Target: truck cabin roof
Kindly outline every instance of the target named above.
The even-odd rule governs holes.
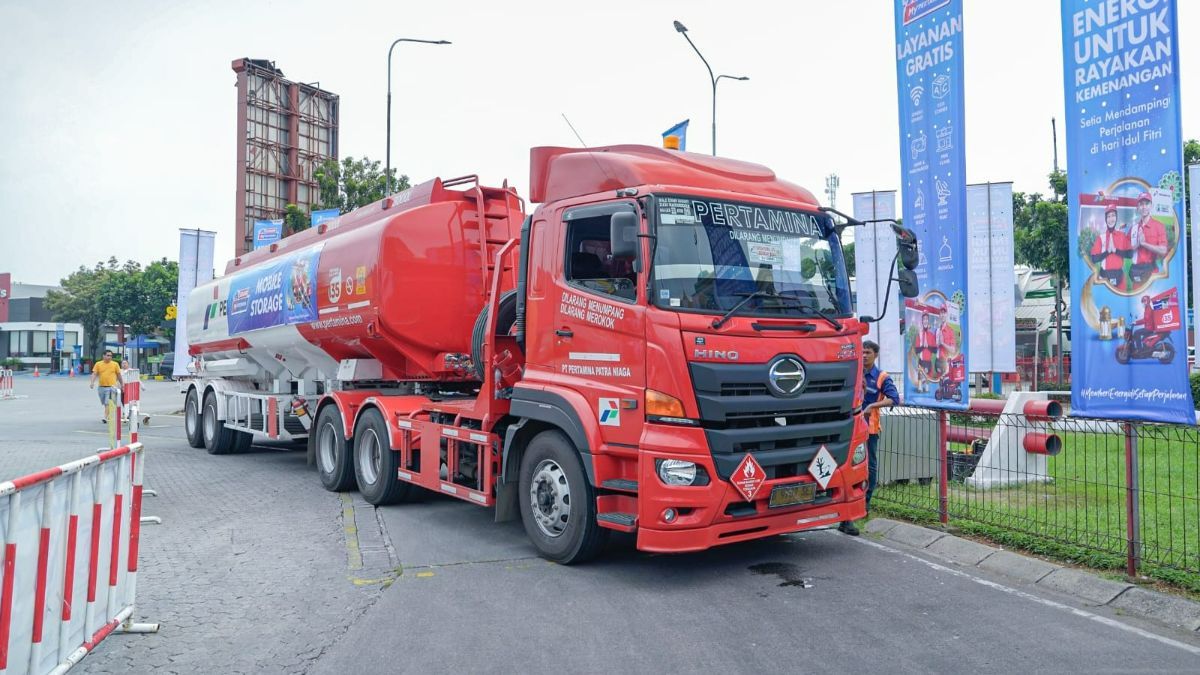
[[[531,150],[530,171],[530,201],[536,203],[544,203],[637,186],[673,186],[727,192],[734,194],[767,196],[795,202],[815,208],[819,205],[811,192],[799,186],[779,179],[771,169],[761,165],[737,160],[639,145],[616,145],[590,148],[535,147]]]

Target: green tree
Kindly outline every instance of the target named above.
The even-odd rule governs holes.
[[[81,267],[60,281],[61,291],[53,290],[48,292],[45,303],[55,321],[80,323],[83,327],[84,341],[91,346],[91,358],[95,359],[101,348],[102,328],[105,321],[105,309],[99,302],[100,293],[108,278],[118,272],[118,261],[113,257],[106,262],[97,262],[93,268]]]
[[[129,326],[130,336],[140,334],[154,334],[163,328],[166,307],[175,302],[178,279],[178,266],[176,262],[163,259],[153,262],[144,269],[136,261],[128,261],[121,266],[114,257],[105,262],[100,262],[90,269],[82,267],[60,282],[63,290],[48,292],[46,304],[55,320],[77,322],[83,324],[86,341],[92,346],[91,357],[96,358],[102,347],[102,329],[105,324]],[[167,324],[164,333],[170,338],[173,334],[173,324]]]
[[[843,246],[843,255],[845,260],[845,264],[848,276],[852,277],[856,276],[855,245],[854,241],[844,245]]]
[[[1186,168],[1193,164],[1200,164],[1200,140],[1192,139],[1186,142],[1184,146],[1184,162],[1185,208],[1190,215],[1190,173]],[[1185,215],[1184,217],[1185,221],[1189,216]]]
[[[284,229],[283,236],[288,236],[307,229],[311,226],[311,216],[296,204],[287,204],[285,208],[284,221]]]
[[[1067,191],[1067,178],[1065,172],[1058,171],[1049,173],[1049,185],[1053,193],[1052,198],[1044,199],[1040,193],[1028,194],[1014,192],[1013,199],[1014,238],[1014,256],[1016,261],[1052,275],[1055,285],[1057,324],[1060,328],[1058,342],[1061,346],[1061,328],[1064,320],[1065,308],[1063,297],[1064,288],[1069,278],[1071,253],[1069,245]],[[1062,349],[1059,349],[1059,384],[1062,384]]]
[[[360,160],[350,157],[344,158],[340,164],[335,160],[329,159],[316,169],[314,176],[318,184],[321,209],[336,208],[343,214],[381,199],[387,195],[387,178],[378,161],[373,161],[365,156]],[[392,194],[410,188],[408,175],[397,176],[396,169],[392,169]]]

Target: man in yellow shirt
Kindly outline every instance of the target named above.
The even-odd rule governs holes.
[[[123,384],[121,376],[121,368],[119,364],[113,361],[113,354],[112,350],[105,350],[103,360],[94,364],[89,384],[89,388],[94,388],[98,379],[99,383],[98,393],[101,405],[106,410],[101,422],[107,422],[107,407],[110,400],[119,405],[120,397],[120,388]]]

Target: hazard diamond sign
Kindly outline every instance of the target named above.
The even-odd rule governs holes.
[[[746,501],[752,501],[755,495],[765,481],[765,472],[751,454],[747,454],[734,471],[730,480]]]

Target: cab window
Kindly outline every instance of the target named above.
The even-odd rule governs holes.
[[[633,270],[633,260],[614,259],[611,254],[610,235],[611,215],[615,209],[609,208],[595,216],[583,209],[564,216],[566,228],[566,245],[564,265],[566,279],[569,284],[596,293],[631,302],[636,300],[636,275]]]

